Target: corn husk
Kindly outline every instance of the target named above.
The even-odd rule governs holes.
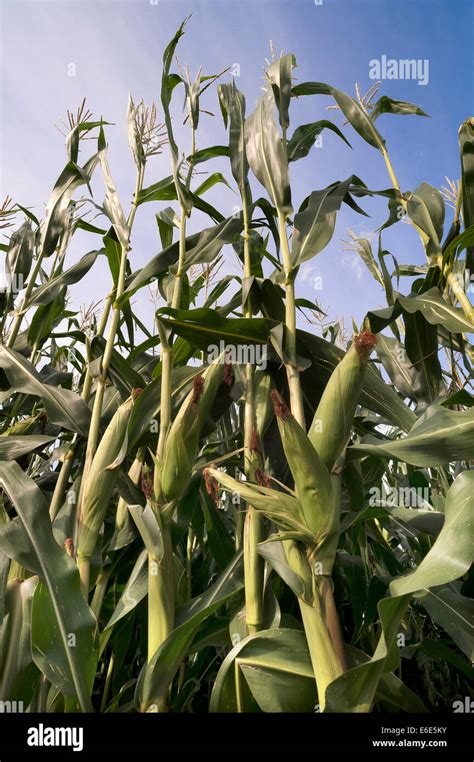
[[[41,414],[37,414],[39,415],[29,417],[16,422],[11,426],[3,432],[3,436],[11,436],[26,435],[30,433],[34,430],[38,423]]]
[[[257,433],[262,439],[273,417],[273,407],[271,397],[271,391],[272,379],[269,373],[257,370],[254,375],[255,420]]]
[[[344,357],[334,370],[325,388],[308,433],[309,440],[329,470],[333,469],[337,459],[347,445],[350,435],[355,412],[360,395],[365,371],[369,355],[375,345],[376,339],[375,335],[369,332],[364,332],[355,338],[350,348]]]
[[[201,376],[196,376],[193,380],[193,388],[184,401],[172,424],[167,437],[164,456],[162,462],[159,466],[159,478],[161,498],[168,503],[179,498],[185,490],[189,482],[198,451],[200,434],[209,415],[216,393],[226,374],[226,367],[223,354],[217,360],[208,367]]]
[[[215,480],[231,493],[239,495],[256,510],[260,511],[277,524],[282,530],[279,534],[275,535],[275,539],[297,539],[310,545],[313,540],[313,535],[306,525],[302,506],[294,493],[279,491],[266,486],[237,480],[224,472],[211,467],[205,470],[210,478]]]
[[[128,423],[133,405],[133,400],[129,399],[119,407],[109,424],[100,442],[93,459],[84,489],[79,527],[77,554],[79,558],[90,558],[94,550],[112,495],[116,480],[118,466],[122,460],[126,448]]]
[[[339,507],[332,494],[330,474],[326,466],[319,456],[306,434],[289,410],[281,396],[274,389],[272,396],[280,434],[287,461],[294,479],[296,496],[302,508],[304,523],[311,537],[308,549],[309,554],[314,562],[318,562],[323,565],[320,573],[329,574],[332,568],[339,527]]]

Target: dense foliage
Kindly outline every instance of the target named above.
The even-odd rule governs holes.
[[[472,382],[474,311],[468,296],[474,257],[473,119],[464,121],[459,131],[461,182],[454,187],[454,219],[445,224],[445,196],[426,182],[409,192],[400,187],[378,124],[388,115],[425,115],[418,106],[383,96],[370,105],[321,82],[293,83],[294,55],[282,55],[267,67],[265,92],[248,116],[243,92],[216,77],[171,71],[184,23],[164,52],[161,88],[162,125],[154,105],[128,103],[129,144],[136,169],[136,192],[126,218],[107,159],[106,123],[81,110],[70,116],[66,164],[53,189],[43,220],[8,198],[0,212],[8,243],[1,244],[7,277],[0,298],[1,323],[0,366],[0,699],[39,711],[305,711],[447,711],[471,694],[473,637],[474,416]],[[389,210],[372,241],[354,236],[352,246],[386,294],[387,308],[370,310],[343,349],[337,324],[320,334],[298,327],[297,315],[318,313],[320,306],[298,295],[298,271],[330,243],[342,204],[360,216],[365,198],[385,198]],[[383,190],[371,190],[355,174],[314,191],[294,209],[289,167],[298,160],[312,161],[311,147],[324,129],[346,141],[351,129],[373,147]],[[68,303],[68,287],[79,284],[100,257],[106,257],[111,272],[98,318],[86,319]],[[129,255],[135,218],[144,203],[154,204],[161,250],[137,271]],[[291,106],[295,98],[330,96],[346,120],[347,129],[324,119],[289,129]],[[408,221],[427,258],[421,267],[383,249],[384,230]],[[222,145],[196,149],[203,92],[219,101],[224,123]],[[203,198],[207,190],[224,181],[239,193],[240,211],[226,217]],[[176,142],[170,107],[183,89],[192,148],[187,158]],[[147,187],[144,176],[153,154],[170,151],[173,174]],[[76,231],[89,235],[91,249],[72,265],[68,253]],[[211,279],[228,252],[239,258],[242,273]],[[148,300],[150,283],[159,289],[156,311],[148,322],[135,313]],[[101,206],[88,193],[91,177],[101,173],[106,193]],[[217,158],[228,157],[230,172],[196,176]],[[187,224],[195,209],[209,217],[208,227],[191,234]],[[97,149],[84,164],[79,159],[91,144]],[[82,212],[89,207],[97,213],[92,223]]]

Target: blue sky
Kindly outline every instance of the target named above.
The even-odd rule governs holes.
[[[474,6],[470,0],[324,0],[320,6],[312,0],[204,0],[197,2],[174,0],[61,0],[0,0],[1,48],[1,92],[0,191],[41,215],[55,180],[66,163],[64,140],[54,126],[85,97],[94,114],[116,124],[107,128],[110,166],[127,214],[134,183],[134,165],[127,146],[125,115],[129,90],[136,99],[159,100],[162,51],[184,17],[193,14],[177,52],[182,65],[187,63],[193,75],[202,63],[205,73],[214,73],[234,63],[241,67],[236,84],[246,94],[248,114],[253,108],[263,83],[262,72],[272,39],[276,51],[293,52],[297,58],[296,80],[324,81],[353,95],[356,81],[364,93],[370,87],[369,66],[371,59],[429,59],[429,83],[424,86],[412,80],[384,80],[380,93],[419,104],[432,118],[383,115],[378,123],[403,190],[413,190],[422,180],[439,188],[447,177],[459,178],[457,131],[473,103],[472,37]],[[334,237],[327,249],[301,271],[298,293],[321,302],[333,319],[343,317],[349,332],[352,315],[359,324],[366,311],[384,305],[383,293],[355,254],[340,250],[347,226],[366,236],[386,219],[386,203],[379,200],[361,201],[371,218],[359,217],[347,208],[340,213]],[[381,155],[346,126],[344,130],[353,147],[352,151],[333,134],[324,133],[322,148],[313,148],[308,158],[291,165],[294,207],[311,191],[355,173],[371,188],[387,188],[389,182]],[[133,239],[133,269],[140,267],[161,249],[154,214],[160,207],[155,203],[140,207]],[[401,223],[384,235],[384,246],[401,262],[424,262],[417,234]],[[330,99],[312,96],[300,99],[292,105],[290,135],[297,125],[328,117],[341,127],[343,121],[338,111],[325,111]],[[215,117],[202,115],[197,147],[227,142],[214,90],[208,89],[202,105],[215,113]],[[110,277],[102,260],[73,294],[75,305],[99,299],[107,292]],[[169,155],[166,148],[162,156],[149,162],[145,186],[170,174]],[[227,216],[238,198],[220,185],[205,197]],[[79,232],[70,251],[70,263],[100,243],[98,238]],[[189,129],[181,126],[181,92],[175,99],[176,132],[180,148],[189,151]],[[209,224],[198,212],[191,217],[190,230],[197,230]],[[232,250],[226,252],[226,271],[239,272]],[[232,177],[225,163],[216,159],[211,168]],[[99,204],[104,194],[98,179],[92,185]],[[316,275],[322,277],[323,291],[315,292],[312,285]],[[85,160],[94,143],[85,142],[81,159]],[[401,291],[409,291],[409,282],[402,282]],[[264,192],[255,182],[255,193]],[[72,63],[76,76],[69,76]]]

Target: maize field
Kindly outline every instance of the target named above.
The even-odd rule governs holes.
[[[6,198],[0,210],[1,254],[7,278],[0,295],[0,702],[22,702],[26,712],[165,713],[396,713],[451,712],[454,703],[473,696],[474,557],[474,310],[468,286],[474,267],[474,119],[466,117],[457,134],[445,135],[460,157],[452,207],[443,192],[419,178],[417,188],[405,189],[390,156],[384,125],[427,116],[419,106],[380,94],[372,104],[323,82],[295,80],[296,56],[289,52],[266,65],[264,90],[253,109],[228,71],[192,76],[175,63],[192,23],[184,20],[164,51],[156,106],[130,97],[125,124],[114,127],[82,106],[69,114],[65,156],[41,220],[22,199]],[[322,253],[333,237],[340,209],[348,208],[356,226],[368,201],[379,198],[386,209],[372,241],[353,234],[349,245],[364,264],[364,278],[376,280],[387,306],[375,306],[343,338],[335,322],[316,329],[320,306],[299,295],[300,267]],[[320,188],[310,149],[324,130],[352,156],[365,140],[380,182],[373,188],[355,173]],[[107,146],[124,126],[136,181],[133,199],[119,198]],[[99,260],[109,266],[101,303],[86,317],[69,295]],[[153,207],[157,225],[149,233],[145,265],[136,267],[133,226],[144,205]],[[383,248],[386,229],[407,224],[425,264],[413,264],[404,247],[392,253]],[[332,103],[334,118],[295,125],[291,107],[301,99],[311,99],[316,115]],[[221,183],[233,188],[237,208],[225,213],[205,200],[206,191]],[[221,144],[206,146],[200,137],[203,112],[210,108],[221,128]],[[314,189],[305,196],[291,182],[293,164],[307,162]],[[187,146],[177,137],[175,109],[184,99]],[[90,242],[78,260],[71,263],[70,248],[77,232]],[[167,156],[171,172],[164,178],[153,173],[155,155]],[[239,268],[220,277],[219,266],[231,258]],[[225,159],[228,172],[213,171],[213,161]],[[102,196],[91,195],[91,180],[100,184]]]

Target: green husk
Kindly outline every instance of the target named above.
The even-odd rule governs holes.
[[[39,421],[41,414],[34,416],[30,416],[27,418],[16,421],[13,425],[8,428],[3,432],[3,436],[11,436],[26,435],[33,432]]]
[[[375,335],[367,331],[355,337],[353,343],[342,360],[335,368],[327,384],[320,401],[308,433],[308,438],[327,468],[331,471],[348,442],[355,412],[362,388],[363,379],[369,355],[376,342]]]
[[[313,536],[306,527],[303,510],[301,504],[294,495],[264,486],[236,480],[228,474],[220,470],[211,467],[205,470],[210,478],[214,479],[226,489],[235,494],[239,495],[256,510],[260,511],[286,531],[291,531],[303,542],[311,543]]]
[[[121,462],[121,458],[126,440],[128,423],[133,405],[133,400],[129,399],[119,407],[109,424],[100,442],[87,475],[82,504],[82,511],[79,521],[79,529],[77,555],[79,559],[91,558],[111,499],[117,476],[117,461]]]
[[[331,492],[330,477],[328,470],[311,443],[308,437],[289,410],[284,401],[277,391],[273,389],[272,396],[273,402],[283,446],[288,463],[294,479],[296,494],[302,506],[306,524],[309,531],[316,536],[326,532],[331,523],[328,519],[328,510]]]
[[[269,373],[257,370],[254,375],[255,418],[256,426],[256,430],[260,438],[263,438],[273,416],[273,407],[271,397],[271,391],[272,379]]]
[[[208,417],[217,391],[229,368],[224,361],[224,356],[222,355],[201,374],[193,378],[193,388],[184,401],[174,420],[168,433],[164,455],[159,474],[161,497],[165,502],[170,502],[179,498],[184,492],[189,482],[198,451],[201,432]]]
[[[161,490],[166,503],[179,498],[191,476],[192,468],[197,447],[195,441],[185,443],[184,437],[179,428],[172,428],[167,438],[166,447],[163,463],[160,476]]]

